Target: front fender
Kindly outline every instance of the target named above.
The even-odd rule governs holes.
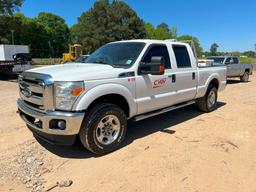
[[[124,97],[126,100],[129,106],[129,110],[130,117],[134,116],[136,114],[137,110],[137,106],[133,98],[134,98],[131,92],[126,87],[119,84],[103,84],[95,87],[86,92],[78,98],[73,107],[73,110],[76,111],[81,111],[86,110],[93,101],[102,96],[110,94],[118,94]]]

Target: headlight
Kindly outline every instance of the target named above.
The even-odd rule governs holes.
[[[55,82],[55,108],[59,110],[61,110],[70,111],[76,99],[84,90],[84,83],[82,82]]]

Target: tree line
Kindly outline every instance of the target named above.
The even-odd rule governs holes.
[[[161,23],[155,27],[151,24],[142,20],[130,6],[123,1],[114,0],[110,2],[107,0],[99,0],[95,2],[93,7],[81,15],[78,19],[77,23],[69,28],[64,19],[57,15],[50,13],[40,12],[36,18],[27,18],[21,13],[15,13],[22,4],[24,0],[1,0],[0,5],[0,44],[20,44],[29,45],[33,57],[61,57],[63,52],[67,52],[69,43],[70,44],[78,43],[82,45],[84,54],[89,54],[102,45],[109,42],[114,41],[132,39],[176,39],[182,41],[189,40],[193,40],[197,52],[200,57],[204,53],[199,40],[195,37],[189,35],[177,36],[177,28],[170,27],[165,23]],[[216,53],[217,51],[211,50],[210,53]]]
[[[224,56],[231,55],[241,57],[256,58],[256,52],[254,51],[249,51],[241,52],[237,51],[229,52],[222,52],[218,51],[219,45],[217,43],[213,43],[210,48],[209,51],[203,52],[201,53],[203,57],[214,56]],[[255,50],[256,48],[256,43],[255,45]]]

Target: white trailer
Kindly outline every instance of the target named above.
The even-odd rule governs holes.
[[[30,68],[30,62],[19,62],[19,63],[14,60],[13,55],[21,53],[22,54],[29,54],[29,49],[27,45],[7,45],[4,44],[0,45],[0,73],[20,73]]]

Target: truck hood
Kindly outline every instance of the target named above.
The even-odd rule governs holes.
[[[54,81],[78,81],[102,79],[117,78],[119,74],[126,71],[126,69],[122,68],[115,68],[109,65],[100,64],[96,64],[72,63],[68,63],[66,64],[62,64],[44,67],[42,67],[31,69],[25,72],[31,72],[35,73],[46,74],[52,76]]]

